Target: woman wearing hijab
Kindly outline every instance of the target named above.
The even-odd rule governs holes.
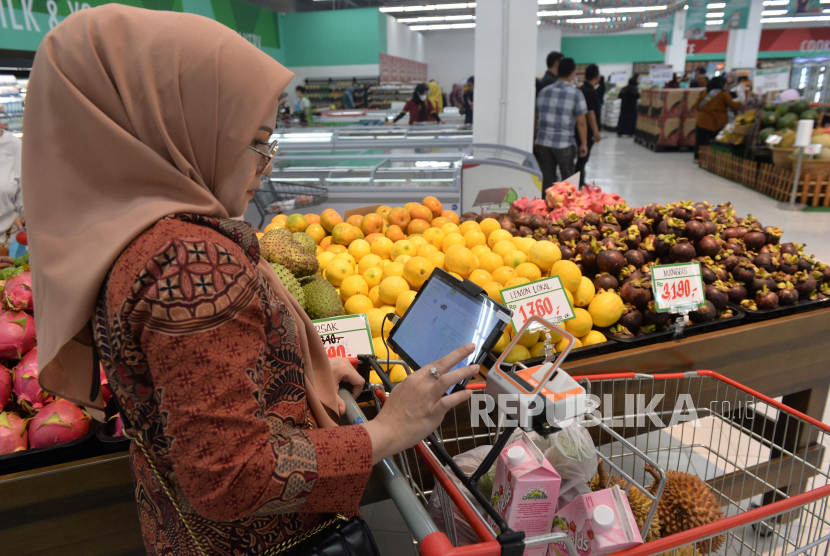
[[[345,90],[342,97],[343,107],[346,109],[351,109],[355,108],[355,106],[353,94],[355,89],[354,86],[348,86]]]
[[[450,96],[449,101],[449,105],[453,107],[459,108],[460,111],[463,106],[463,87],[459,84],[454,84]]]
[[[428,98],[432,103],[437,113],[442,113],[444,104],[443,99],[443,94],[440,86],[435,80],[430,80],[428,84],[429,92]]]
[[[312,323],[261,255],[251,224],[230,218],[242,216],[263,174],[270,173],[276,144],[270,144],[279,96],[293,74],[227,27],[198,15],[146,10],[111,4],[73,13],[44,37],[32,70],[27,104],[27,140],[38,147],[25,151],[22,161],[38,332],[39,382],[47,391],[85,406],[97,416],[102,410],[97,353],[125,421],[126,433],[140,440],[150,458],[133,442],[130,459],[145,547],[149,555],[195,555],[236,555],[260,553],[338,513],[355,513],[373,465],[420,440],[438,427],[447,409],[470,397],[465,393],[442,396],[451,383],[473,375],[475,367],[446,373],[472,352],[472,345],[460,349],[401,382],[376,418],[362,425],[338,426],[344,406],[336,391],[340,382],[362,387],[363,381],[343,358],[330,361]],[[170,486],[170,498],[155,475],[155,468]]]
[[[699,111],[696,121],[696,142],[694,154],[694,159],[698,160],[700,147],[708,145],[712,143],[720,131],[728,122],[728,109],[739,110],[743,103],[734,100],[729,92],[725,91],[726,81],[722,76],[715,76],[708,83],[706,93],[701,92],[696,104]]]
[[[635,131],[637,118],[637,102],[640,97],[640,93],[637,84],[637,76],[635,75],[629,79],[628,85],[621,90],[619,96],[621,103],[620,112],[617,129],[618,138],[624,135],[633,135]]]
[[[440,118],[434,104],[429,100],[428,95],[429,88],[424,84],[418,84],[413,93],[413,97],[407,102],[399,115],[394,118],[393,123],[397,123],[401,119],[408,113],[410,125],[421,122],[436,121],[440,123]]]

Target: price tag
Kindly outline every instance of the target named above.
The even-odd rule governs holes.
[[[657,312],[669,312],[675,309],[682,308],[694,309],[705,304],[704,286],[702,280],[700,262],[695,262],[664,265],[651,266],[652,286]]]
[[[512,323],[514,331],[518,331],[531,316],[536,315],[552,323],[558,323],[575,318],[575,313],[558,276],[553,276],[500,291],[504,305],[513,311]]]
[[[804,148],[804,154],[811,155],[815,155],[820,154],[822,149],[823,145],[819,144],[812,144],[807,147]]]
[[[771,135],[765,140],[766,144],[771,145],[776,145],[780,143],[782,139],[782,137],[778,135]]]
[[[365,315],[356,314],[317,320],[312,321],[323,342],[329,358],[336,357],[355,357],[359,355],[374,355],[371,329]]]

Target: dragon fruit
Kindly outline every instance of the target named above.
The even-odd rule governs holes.
[[[552,187],[546,190],[545,195],[546,202],[549,208],[554,209],[567,204],[568,199],[572,198],[576,191],[576,187],[568,182],[556,182]]]
[[[6,311],[0,313],[0,358],[11,359],[19,359],[32,350],[36,345],[36,333],[34,320],[29,314],[22,311]]]
[[[120,414],[113,415],[109,420],[114,422],[114,431],[112,435],[114,437],[124,437],[123,426],[123,421]]]
[[[29,423],[29,440],[31,448],[36,448],[73,441],[87,434],[90,428],[91,418],[78,406],[66,400],[60,399],[47,404]]]
[[[29,411],[42,408],[45,404],[53,400],[53,396],[42,390],[38,382],[37,348],[35,348],[23,357],[14,370],[14,383],[13,390],[19,403]]]
[[[543,199],[534,198],[529,204],[525,212],[532,215],[536,216],[536,215],[544,217],[548,215],[548,208],[546,203]]]
[[[530,199],[526,196],[523,197],[513,202],[512,207],[521,213],[525,212],[527,208],[530,203]]]
[[[34,313],[32,293],[31,272],[26,271],[8,280],[5,285],[3,293],[3,304],[11,310],[23,310],[29,313]]]
[[[0,415],[0,455],[26,450],[28,445],[27,421],[15,413],[7,412],[2,412]]]
[[[2,410],[6,404],[10,401],[11,397],[13,378],[12,372],[1,364],[0,367],[0,410]]]
[[[103,401],[105,406],[107,405],[112,397],[112,393],[111,389],[108,384],[108,380],[102,365],[99,366],[99,372],[101,387]]]

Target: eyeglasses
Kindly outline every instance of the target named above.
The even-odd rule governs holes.
[[[249,145],[248,148],[253,151],[259,154],[262,158],[265,166],[269,164],[275,156],[278,150],[279,146],[278,141],[274,139],[268,146],[268,152],[266,153],[259,150]],[[256,144],[266,144],[266,143],[257,141]]]

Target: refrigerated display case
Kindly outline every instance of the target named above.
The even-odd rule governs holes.
[[[356,125],[332,129],[302,128],[281,129],[270,138],[280,142],[280,153],[316,152],[321,154],[348,151],[380,150],[385,151],[396,149],[439,149],[462,150],[472,145],[472,130],[461,126],[370,126]]]
[[[830,71],[830,58],[826,57],[817,57],[813,58],[797,58],[793,59],[793,66],[791,76],[791,87],[799,91],[802,98],[812,103],[826,102],[830,91],[828,88],[828,79]]]

